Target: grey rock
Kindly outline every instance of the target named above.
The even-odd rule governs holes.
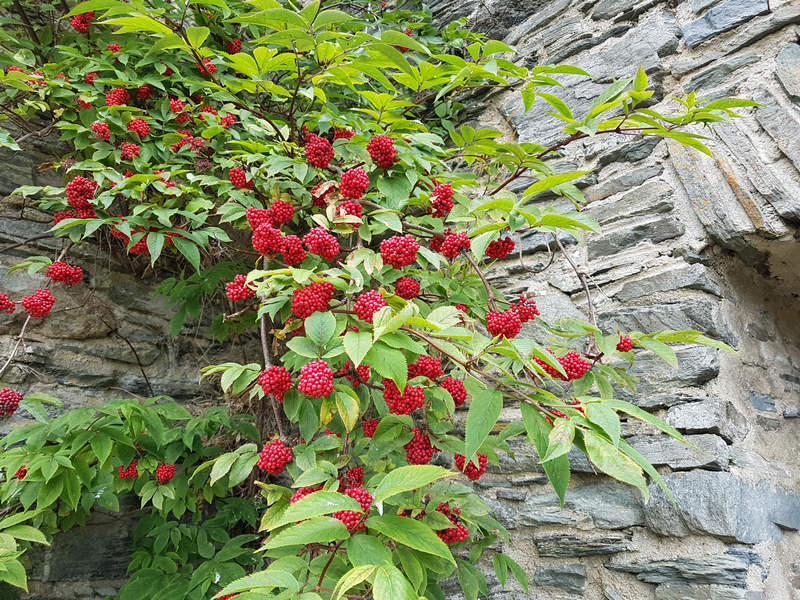
[[[685,42],[688,47],[694,47],[715,36],[738,26],[756,16],[766,13],[770,10],[766,1],[758,0],[728,0],[708,11],[703,17],[691,22],[682,28]]]
[[[636,361],[630,371],[633,375],[644,379],[637,387],[638,394],[648,394],[652,392],[663,392],[665,387],[677,387],[696,386],[715,378],[719,373],[718,351],[711,348],[701,347],[677,348],[676,353],[680,367],[675,370],[661,359],[649,352],[637,353]]]
[[[544,566],[537,568],[534,577],[535,584],[539,586],[558,588],[573,593],[582,593],[586,587],[587,579],[585,566],[581,564],[568,564],[564,565],[558,565]]]
[[[754,54],[749,53],[732,57],[726,60],[715,63],[713,67],[700,72],[693,76],[685,87],[687,91],[713,88],[722,85],[728,85],[731,81],[731,74],[736,70],[745,66],[758,62],[761,58]]]
[[[678,389],[660,393],[655,393],[644,396],[637,397],[636,402],[637,406],[650,410],[666,408],[689,403],[706,401],[708,398],[699,394]]]
[[[622,219],[668,212],[675,208],[671,198],[673,191],[670,185],[659,179],[649,181],[643,185],[622,195],[618,198],[600,203],[592,203],[586,211],[589,215],[593,217],[602,225],[615,222]]]
[[[683,404],[670,408],[667,414],[666,422],[685,434],[711,433],[719,435],[729,443],[743,439],[748,431],[747,421],[731,402],[717,398],[709,398],[698,402]]]
[[[557,247],[553,240],[552,234],[547,234],[531,231],[520,235],[520,245],[523,255],[547,251],[548,244],[551,250],[556,251]],[[565,246],[572,246],[577,244],[576,238],[562,231],[558,232],[559,240]],[[515,248],[515,253],[519,251],[519,248]]]
[[[605,600],[625,600],[615,590],[607,586],[604,590],[604,596]]]
[[[764,91],[757,99],[762,105],[756,109],[756,118],[761,125],[775,141],[780,149],[794,164],[796,168],[800,169],[800,122],[779,104],[775,96],[768,91]]]
[[[721,0],[692,0],[691,4],[692,10],[695,14],[699,14],[706,9],[711,6],[718,3]]]
[[[697,449],[667,435],[637,435],[628,439],[629,443],[644,456],[652,465],[666,465],[675,470],[682,470],[700,468],[716,470],[729,470],[729,457],[727,444],[720,436],[710,434],[686,435],[685,440],[694,445]]]
[[[697,533],[714,536],[725,540],[751,544],[781,537],[781,528],[800,529],[800,495],[781,489],[766,481],[755,484],[743,480],[731,473],[696,470],[688,472],[666,475],[663,480],[675,499],[674,503],[654,484],[650,484],[651,500],[645,507],[645,518],[647,527],[662,535],[681,537]],[[706,583],[725,583],[710,581]]]
[[[638,561],[626,562],[614,560],[606,564],[606,568],[617,571],[632,573],[641,581],[658,584],[665,583],[708,584],[716,584],[734,587],[744,587],[746,582],[748,563],[738,558],[727,556],[709,556],[700,558],[682,557],[670,560]]]
[[[778,78],[787,94],[795,100],[800,101],[800,45],[796,44],[787,44],[776,57],[776,73]]]
[[[643,524],[643,514],[638,496],[632,488],[617,483],[593,483],[581,485],[566,492],[564,509],[561,508],[559,498],[553,493],[530,496],[519,511],[519,521],[521,525],[534,526],[549,524],[566,524],[579,527],[596,527],[602,529],[622,529]]]
[[[586,199],[590,203],[602,200],[613,195],[641,185],[650,179],[654,178],[663,173],[663,165],[657,164],[655,165],[639,167],[631,170],[626,169],[617,177],[605,179],[583,191]]]
[[[593,259],[611,255],[634,246],[645,241],[656,243],[679,237],[685,232],[684,225],[672,217],[655,217],[650,219],[637,221],[613,231],[596,236],[587,242],[588,258]]]
[[[600,0],[595,6],[595,7],[591,14],[592,19],[597,20],[604,20],[611,19],[624,12],[630,11],[637,4],[637,0]]]
[[[657,600],[743,600],[748,598],[747,591],[741,588],[734,588],[725,586],[711,585],[698,585],[676,584],[667,583],[658,586],[655,591],[655,596]]]
[[[774,398],[768,395],[752,391],[749,393],[749,399],[754,408],[757,410],[774,413],[777,412]]]
[[[674,265],[667,270],[647,275],[643,278],[632,281],[626,282],[614,297],[624,302],[661,292],[670,292],[683,289],[699,290],[721,297],[721,289],[709,276],[709,271],[704,265],[698,264],[687,265],[682,262]]]
[[[618,139],[616,145],[605,143],[599,146],[601,151],[598,157],[598,165],[603,166],[617,162],[630,163],[634,163],[648,158],[653,152],[657,145],[661,143],[662,139],[654,136],[652,137],[645,137],[632,142],[626,140]]]
[[[507,489],[498,489],[496,493],[498,499],[502,499],[516,501],[525,501],[529,493],[523,490]]]
[[[534,542],[540,556],[547,557],[570,558],[586,556],[608,555],[624,552],[630,549],[632,538],[631,534],[615,533],[605,533],[601,535],[593,534],[579,537],[571,534],[546,535],[535,538]]]

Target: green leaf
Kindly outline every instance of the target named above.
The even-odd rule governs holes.
[[[303,546],[313,543],[327,543],[335,540],[348,538],[349,534],[347,528],[342,521],[331,517],[317,517],[299,523],[280,532],[270,537],[264,547],[268,549],[290,546]]]
[[[347,543],[347,549],[348,557],[352,564],[356,566],[365,565],[379,565],[385,563],[392,564],[392,555],[389,549],[377,537],[365,534],[359,534],[351,537]]]
[[[177,236],[172,238],[174,245],[179,251],[194,267],[198,271],[200,271],[200,264],[201,260],[200,256],[200,252],[196,244],[189,240]]]
[[[210,476],[210,485],[213,485],[228,473],[239,456],[236,452],[229,452],[218,457],[212,468]]]
[[[375,490],[374,497],[374,502],[380,502],[400,493],[418,489],[441,478],[455,475],[456,474],[442,467],[431,465],[415,465],[400,467],[392,470],[386,475]]]
[[[28,525],[15,525],[4,530],[5,533],[14,537],[15,538],[34,542],[39,544],[50,545],[45,535],[38,529]]]
[[[503,406],[503,396],[499,391],[486,389],[473,396],[467,417],[465,436],[465,455],[467,462],[476,459],[475,454],[486,439],[497,421]]]
[[[381,37],[381,41],[387,44],[409,48],[426,54],[430,54],[429,50],[422,44],[402,32],[394,30],[387,30],[382,33]]]
[[[377,567],[374,565],[362,565],[353,568],[342,576],[337,583],[333,591],[334,595],[333,600],[340,600],[344,593],[368,579],[373,574]]]
[[[196,49],[200,48],[208,37],[210,33],[209,27],[188,27],[186,30],[186,35],[190,45]]]
[[[563,455],[566,455],[572,447],[575,430],[574,424],[570,419],[564,418],[559,418],[555,420],[555,424],[549,434],[547,451],[544,457],[542,457],[542,462],[546,462]]]
[[[351,394],[339,391],[336,396],[336,404],[338,412],[348,432],[352,431],[356,424],[361,413],[360,402],[357,395],[350,389]]]
[[[370,349],[365,357],[365,361],[378,374],[383,377],[387,377],[393,380],[401,391],[404,389],[407,381],[408,371],[407,362],[404,353],[398,350],[391,348],[385,344],[378,342]]]
[[[89,0],[78,4],[63,17],[66,18],[91,11],[96,11],[114,8],[123,8],[126,12],[129,10],[129,6],[120,0]]]
[[[238,579],[224,587],[217,595],[217,597],[229,594],[235,594],[252,590],[263,592],[273,588],[286,588],[292,590],[299,590],[300,585],[292,574],[276,568],[268,568],[268,569],[254,573],[242,578]]]
[[[513,574],[515,578],[520,585],[526,593],[528,592],[529,578],[526,572],[512,559],[508,556],[505,556],[505,560],[506,564],[510,567]]]
[[[377,569],[374,580],[373,595],[374,600],[417,600],[417,595],[411,585],[399,569],[392,565],[382,565]]]
[[[373,345],[372,340],[372,335],[367,331],[358,331],[360,332],[348,331],[343,338],[343,345],[348,356],[355,366],[361,365],[364,358]]]
[[[633,460],[595,433],[586,430],[583,434],[587,454],[592,463],[605,473],[620,481],[634,486],[641,490],[646,502],[648,495],[647,485],[642,470]]]
[[[586,405],[586,417],[593,423],[600,426],[609,436],[613,445],[617,447],[620,437],[620,424],[619,417],[616,412],[604,404],[593,402]]]
[[[313,342],[320,346],[327,344],[335,334],[336,326],[336,318],[331,312],[327,311],[326,312],[316,311],[306,318],[304,322],[306,334]]]
[[[571,171],[546,177],[538,181],[527,188],[523,194],[523,198],[530,198],[544,191],[579,178],[590,171]]]
[[[103,21],[102,24],[113,25],[118,25],[121,27],[113,33],[120,34],[131,32],[137,33],[147,31],[164,35],[171,35],[173,30],[152,18],[145,16],[136,16],[134,17],[120,17]]]
[[[673,349],[662,342],[651,337],[642,337],[634,340],[646,349],[651,351],[669,364],[674,368],[678,369],[678,362],[677,357]]]
[[[17,560],[3,560],[0,564],[5,570],[0,573],[0,581],[4,581],[14,586],[28,591],[27,582],[27,577],[25,569],[21,563]]]
[[[63,490],[63,481],[62,477],[56,477],[45,482],[43,486],[40,489],[37,498],[37,509],[42,509],[47,507],[54,503],[60,496]]]
[[[676,429],[657,417],[635,405],[626,401],[617,399],[608,399],[603,401],[603,405],[611,409],[618,410],[656,427],[676,439],[685,443],[686,441],[682,434]],[[584,400],[595,400],[597,399],[588,397]]]
[[[521,411],[528,435],[533,442],[540,458],[545,455],[548,445],[548,435],[551,428],[536,408],[529,404],[521,404]],[[565,495],[569,483],[570,475],[569,461],[566,454],[550,461],[543,463],[543,467],[560,500],[563,508]]]
[[[346,495],[336,492],[318,491],[310,494],[290,505],[275,527],[290,523],[302,521],[313,517],[317,517],[339,511],[348,510],[363,512],[358,502],[354,499]]]
[[[444,558],[455,564],[452,554],[447,546],[434,532],[430,527],[417,520],[406,517],[385,514],[380,516],[373,516],[367,519],[366,524],[370,530],[374,530],[402,544],[425,553]]]
[[[113,444],[111,438],[105,435],[97,433],[90,440],[90,445],[94,454],[101,465],[105,463],[111,453]]]

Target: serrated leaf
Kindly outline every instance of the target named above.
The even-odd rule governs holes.
[[[380,502],[400,493],[418,489],[441,478],[455,475],[456,474],[442,467],[431,465],[413,465],[400,467],[392,470],[383,478],[374,493],[374,502]]]

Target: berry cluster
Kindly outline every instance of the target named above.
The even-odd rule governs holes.
[[[364,468],[360,466],[358,467],[350,467],[340,478],[340,488],[357,488],[363,486],[363,480]]]
[[[237,122],[237,116],[229,113],[230,114],[226,114],[220,118],[220,124],[224,129],[228,129]]]
[[[194,137],[191,131],[179,129],[175,131],[183,137],[176,143],[171,145],[170,147],[173,152],[178,152],[183,146],[189,146],[192,150],[196,152],[205,144],[205,140],[201,137]]]
[[[358,318],[368,323],[372,323],[374,314],[383,307],[389,305],[380,292],[372,290],[359,295],[353,305],[353,309]]]
[[[122,160],[131,160],[135,157],[140,156],[140,147],[139,145],[127,142],[122,142],[120,146],[121,156]]]
[[[107,124],[103,122],[95,122],[90,125],[90,127],[94,132],[96,137],[102,139],[106,140],[110,139],[110,132],[109,128]]]
[[[137,89],[136,94],[137,98],[141,100],[148,100],[151,98],[154,87],[149,84],[144,84]]]
[[[315,398],[325,397],[330,395],[333,391],[334,387],[334,373],[330,368],[327,362],[323,360],[316,360],[308,363],[302,367],[299,377],[298,384],[298,390],[303,393]]]
[[[292,382],[292,377],[288,370],[281,366],[271,366],[264,371],[258,376],[257,381],[266,395],[274,394],[277,401],[282,402],[285,393],[291,388]]]
[[[106,94],[105,100],[106,106],[125,105],[130,101],[130,93],[124,88],[118,88],[113,89]]]
[[[234,302],[239,302],[253,296],[255,294],[254,290],[246,286],[246,276],[242,274],[237,274],[232,282],[227,283],[225,286],[226,294],[229,299]]]
[[[398,279],[395,283],[395,293],[400,297],[408,300],[415,298],[419,295],[421,288],[420,283],[416,280],[405,276]]]
[[[78,218],[79,216],[77,212],[73,211],[63,210],[65,211],[57,211],[53,216],[53,224],[54,226],[66,219],[74,218]]]
[[[157,479],[160,484],[164,484],[168,482],[173,478],[176,471],[176,466],[172,464],[161,463],[155,470],[155,475]]]
[[[407,385],[402,394],[394,381],[385,377],[382,381],[384,388],[383,397],[389,409],[390,413],[397,414],[410,414],[424,405],[425,401],[424,389],[419,386],[413,386]]]
[[[248,207],[246,210],[246,218],[252,230],[254,231],[262,225],[267,224],[275,226],[270,217],[268,210],[262,208]],[[238,179],[238,174],[236,176]]]
[[[254,181],[248,181],[246,174],[242,168],[238,167],[234,167],[229,170],[229,178],[232,184],[240,188],[247,189],[254,189]]]
[[[515,244],[513,240],[509,237],[506,237],[491,241],[486,248],[485,253],[486,256],[493,259],[502,259],[509,255],[514,250]]]
[[[330,282],[316,282],[295,290],[292,297],[291,312],[297,316],[303,319],[317,311],[326,311],[335,291],[335,287]]]
[[[0,312],[4,311],[11,315],[15,311],[16,305],[14,301],[13,302],[5,292],[0,295]]]
[[[518,301],[511,303],[511,308],[519,317],[521,322],[524,323],[535,319],[535,317],[541,315],[533,298],[527,298],[523,293]]]
[[[49,315],[53,305],[55,302],[55,298],[48,289],[38,288],[33,294],[24,297],[21,301],[23,307],[27,314],[34,318],[43,318]]]
[[[398,153],[394,147],[394,141],[390,136],[380,135],[371,139],[367,145],[367,150],[371,157],[378,167],[387,168],[392,166],[397,160]]]
[[[275,439],[264,445],[259,455],[257,465],[260,470],[265,470],[274,475],[278,475],[283,472],[287,464],[293,460],[293,453],[292,448],[288,447],[279,439]]]
[[[242,42],[239,38],[234,38],[228,42],[226,42],[225,47],[227,53],[234,54],[240,52],[242,46]]]
[[[446,184],[438,184],[430,194],[431,209],[433,217],[444,218],[452,209],[454,204],[453,199],[454,191],[450,183]]]
[[[633,348],[633,342],[630,336],[624,336],[620,335],[618,345],[617,343],[616,349],[621,352],[630,352]]]
[[[491,311],[486,315],[486,323],[487,329],[492,336],[496,336],[503,335],[507,338],[512,338],[519,334],[522,326],[522,322],[518,313],[512,309],[503,312]]]
[[[196,63],[196,66],[200,74],[207,78],[211,78],[218,70],[217,66],[212,63],[211,59],[207,58],[203,58],[202,63]]]
[[[128,130],[138,134],[140,139],[144,139],[148,135],[150,131],[150,127],[148,123],[143,119],[139,118],[135,118],[128,122],[127,127]]]
[[[73,207],[81,218],[92,218],[94,215],[94,209],[89,200],[93,198],[98,184],[93,180],[87,179],[81,176],[78,176],[66,184],[65,190],[68,204]]]
[[[302,244],[302,240],[294,235],[292,235],[283,237],[280,251],[287,265],[292,266],[299,264],[306,258],[307,253]]]
[[[430,439],[417,428],[413,428],[414,437],[405,446],[407,462],[411,464],[421,465],[430,463],[434,454],[434,449],[430,442]]]
[[[365,364],[360,365],[355,369],[355,373],[354,375],[349,359],[341,368],[337,374],[337,376],[344,376],[356,387],[369,380],[371,370],[369,365]]]
[[[362,426],[364,433],[365,437],[372,438],[380,422],[376,419],[367,419],[362,422]]]
[[[416,261],[419,244],[411,235],[407,234],[403,236],[394,236],[382,241],[380,245],[380,252],[384,263],[398,269],[410,265]]]
[[[334,151],[330,142],[325,138],[310,133],[306,137],[305,153],[308,163],[318,168],[323,169],[327,168],[329,163],[334,157]]]
[[[364,520],[369,513],[373,500],[373,498],[366,489],[359,487],[354,487],[344,491],[344,494],[356,500],[362,508],[362,512],[348,510],[334,512],[333,517],[340,520],[346,525],[349,532],[351,533],[365,528]]]
[[[122,46],[120,44],[116,43],[111,43],[107,45],[108,50],[112,52],[113,53],[118,53],[122,50]]]
[[[138,461],[133,461],[127,466],[119,466],[118,471],[119,477],[122,479],[134,479],[138,477]],[[167,480],[171,479],[171,475]]]
[[[353,216],[360,219],[362,217],[363,209],[362,204],[356,201],[348,199],[340,203],[336,208],[337,215],[342,216]],[[352,223],[351,225],[354,229],[358,229],[359,223]]]
[[[275,200],[266,211],[266,218],[275,228],[291,221],[294,216],[294,209],[293,205],[285,201],[279,200]]]
[[[436,531],[436,533],[446,544],[452,544],[465,541],[469,535],[469,529],[461,522],[460,518],[461,510],[455,507],[451,509],[447,503],[441,503],[436,510],[445,515],[455,527]]]
[[[304,487],[299,489],[294,493],[290,499],[290,504],[293,504],[305,497],[313,493],[322,489],[322,487]]]
[[[435,357],[423,355],[419,357],[417,361],[408,365],[408,378],[410,379],[417,376],[424,376],[434,381],[436,380],[444,374],[441,365],[441,359]]]
[[[466,232],[449,233],[442,243],[440,250],[441,254],[448,258],[452,259],[462,252],[467,250],[470,248],[471,242]]]
[[[90,25],[95,16],[95,11],[89,11],[84,13],[78,14],[70,17],[70,23],[75,31],[84,34],[88,34]]]
[[[485,473],[487,466],[487,456],[479,452],[477,454],[479,465],[478,467],[475,466],[474,461],[471,461],[465,465],[466,457],[460,454],[456,453],[454,457],[457,468],[471,480],[476,481]]]
[[[84,79],[85,83],[92,85],[94,84],[94,80],[99,73],[99,71],[90,71],[85,74]],[[12,70],[13,67],[9,67],[8,71]]]
[[[310,253],[317,255],[328,261],[332,261],[338,256],[340,249],[339,243],[335,236],[326,231],[323,227],[314,227],[303,238],[303,243]]]
[[[345,139],[349,140],[355,135],[355,131],[346,129],[335,129],[334,134],[334,141],[341,139]]]
[[[371,184],[365,170],[359,167],[346,171],[341,175],[339,189],[342,196],[356,200],[362,197]]]
[[[451,377],[449,377],[441,383],[441,387],[442,387],[449,392],[453,399],[456,407],[463,405],[467,397],[467,391],[462,381]]]
[[[83,272],[80,266],[69,265],[60,261],[56,261],[49,266],[46,272],[46,276],[54,282],[58,282],[65,283],[69,285],[73,285],[80,284],[83,280]]]
[[[261,254],[267,254],[278,251],[282,248],[283,237],[280,231],[269,224],[263,224],[253,231],[251,242],[253,248]]]
[[[0,389],[0,417],[7,417],[12,415],[18,408],[20,403],[23,399],[22,395],[8,388]]]
[[[27,469],[26,465],[23,465],[16,471],[15,476],[18,480],[22,480],[26,477],[27,473]]]
[[[566,377],[538,357],[534,357],[535,362],[541,366],[547,374],[554,378],[569,381],[582,378],[591,368],[591,363],[582,358],[578,352],[573,350],[566,355],[558,358],[557,359],[564,369],[566,373]]]

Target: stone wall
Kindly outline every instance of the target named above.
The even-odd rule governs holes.
[[[582,181],[590,212],[605,228],[580,247],[564,239],[566,250],[590,276],[594,308],[603,327],[614,330],[702,329],[738,348],[735,356],[704,348],[680,348],[678,371],[641,352],[635,369],[645,380],[631,400],[663,417],[686,434],[697,448],[687,447],[640,425],[625,424],[623,434],[661,470],[675,498],[674,504],[655,487],[647,505],[633,490],[596,476],[590,464],[576,456],[565,508],[561,510],[532,451],[522,446],[478,482],[480,491],[513,534],[507,549],[532,575],[531,593],[490,586],[495,600],[800,600],[800,418],[800,247],[796,244],[800,211],[800,3],[747,0],[598,0],[438,0],[431,4],[439,20],[469,16],[471,26],[519,47],[518,60],[527,65],[563,61],[581,66],[598,78],[599,84],[570,76],[562,93],[578,116],[587,110],[604,84],[643,65],[657,88],[656,103],[696,88],[700,95],[738,94],[763,103],[743,120],[717,127],[711,143],[714,158],[657,140],[594,139],[571,146],[558,162],[565,169],[579,166],[584,155],[594,171]],[[222,351],[201,334],[171,339],[166,332],[171,311],[152,296],[153,282],[126,275],[124,267],[88,252],[77,260],[89,272],[92,291],[58,292],[61,311],[29,332],[23,362],[4,377],[22,392],[43,391],[64,398],[69,406],[101,402],[126,391],[148,395],[141,364],[155,392],[194,402],[214,402],[213,390],[200,388],[196,364],[223,361]],[[54,549],[40,560],[30,599],[103,599],[124,574],[129,526],[100,514],[94,526],[57,538]],[[492,272],[493,282],[510,293],[533,292],[543,314],[585,316],[587,303],[581,285],[559,252],[547,270],[551,249],[540,234],[522,238],[524,261],[510,260]],[[555,142],[561,137],[541,104],[525,114],[518,97],[508,92],[474,100],[472,117],[481,125],[499,128],[520,141]],[[20,242],[45,230],[47,218],[14,201],[6,201],[0,212],[0,244]],[[35,167],[47,159],[43,153],[17,154],[0,180],[2,195],[19,184],[48,182]],[[0,273],[27,254],[54,253],[52,242],[40,241],[0,255]],[[2,275],[0,289],[28,293],[38,282],[25,274]],[[0,348],[7,349],[22,320],[0,315]],[[26,421],[22,412],[2,424],[1,433]],[[516,420],[520,414],[508,408],[502,418]],[[138,362],[123,337],[137,348]],[[92,542],[92,556],[80,552]],[[460,599],[456,584],[450,597]]]
[[[710,143],[715,157],[656,139],[612,139],[606,135],[570,146],[557,162],[563,168],[594,168],[581,184],[589,203],[587,209],[603,226],[603,234],[589,236],[585,245],[564,245],[574,260],[590,277],[594,309],[605,330],[701,329],[737,348],[735,356],[704,348],[679,349],[680,369],[674,370],[645,353],[638,354],[636,370],[646,380],[631,399],[683,431],[697,450],[633,423],[622,429],[630,442],[658,467],[675,497],[674,504],[653,485],[648,505],[634,492],[594,476],[585,459],[572,461],[576,473],[562,512],[534,457],[524,450],[477,483],[513,534],[508,551],[528,569],[534,585],[530,593],[494,591],[491,598],[538,600],[797,600],[800,596],[800,440],[800,250],[798,228],[800,216],[800,3],[757,0],[552,0],[492,1],[438,0],[431,6],[439,20],[468,17],[470,26],[518,47],[517,61],[528,66],[561,62],[579,65],[598,79],[567,77],[561,94],[578,117],[586,113],[597,95],[612,78],[632,76],[641,64],[656,87],[655,108],[670,107],[670,96],[696,90],[699,96],[735,95],[757,99],[763,106],[742,112],[747,118],[716,127]],[[511,260],[496,269],[492,282],[510,292],[533,292],[544,315],[587,315],[587,301],[580,282],[562,256],[538,234],[522,238],[524,261]],[[509,139],[550,145],[564,137],[541,100],[526,114],[517,93],[493,94],[471,110],[475,124],[506,131]],[[554,250],[554,265],[538,274]]]

